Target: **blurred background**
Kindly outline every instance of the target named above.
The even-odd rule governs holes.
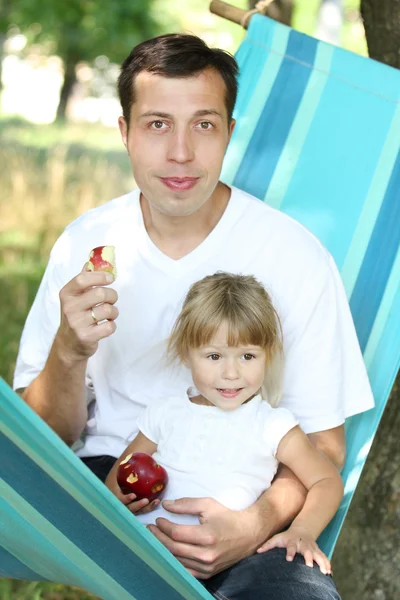
[[[130,190],[135,186],[125,150],[120,140],[117,124],[120,108],[116,93],[119,65],[134,45],[147,38],[166,32],[189,32],[201,36],[209,45],[235,52],[245,35],[244,29],[210,13],[208,0],[72,0],[59,3],[52,0],[0,0],[0,298],[0,375],[11,384],[22,327],[43,273],[52,245],[67,223],[89,209]],[[400,600],[399,548],[400,484],[398,468],[399,449],[389,442],[400,424],[395,400],[389,404],[334,557],[333,563],[336,582],[344,600]],[[301,31],[400,68],[400,0],[361,0],[329,0],[275,0],[268,9],[270,15]],[[0,600],[82,600],[93,597],[85,592],[56,584],[12,581],[0,578]],[[257,4],[249,0],[230,0],[230,4],[246,10]]]

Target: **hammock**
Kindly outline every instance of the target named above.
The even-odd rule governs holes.
[[[236,111],[237,124],[224,164],[222,180],[239,187],[291,215],[316,234],[332,253],[343,279],[374,394],[376,408],[346,421],[347,459],[344,470],[345,496],[336,516],[319,540],[326,554],[331,555],[381,417],[400,362],[400,71],[315,40],[258,14],[252,18],[247,36],[236,55],[241,69],[240,89]],[[81,587],[107,600],[167,600],[212,598],[178,562],[128,511],[31,409],[2,381],[0,381],[0,541],[0,576],[32,580],[49,580]]]

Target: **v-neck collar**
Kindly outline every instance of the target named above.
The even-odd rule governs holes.
[[[202,242],[188,254],[179,259],[175,259],[171,258],[162,252],[151,239],[145,227],[140,201],[140,190],[136,190],[137,216],[138,247],[144,258],[149,262],[159,269],[173,276],[179,277],[190,271],[213,255],[219,246],[223,244],[229,231],[243,213],[246,203],[239,200],[236,188],[230,186],[231,194],[228,203],[220,219],[214,228]]]

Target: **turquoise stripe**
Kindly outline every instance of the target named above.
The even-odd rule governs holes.
[[[398,157],[375,225],[362,266],[360,270],[354,290],[350,300],[350,305],[361,349],[365,349],[383,294],[399,248],[400,232],[400,149]]]
[[[110,576],[94,562],[90,559],[55,527],[48,521],[9,485],[1,480],[1,495],[0,500],[1,518],[7,518],[7,529],[4,528],[1,543],[12,554],[43,579],[68,584],[71,580],[71,570],[73,571],[75,584],[83,588],[110,600],[135,600],[133,596],[124,589]],[[9,506],[14,507],[10,512]]]
[[[37,581],[41,579],[37,572],[33,571],[5,549],[6,548],[0,546],[0,577],[15,578],[30,581]],[[0,498],[0,506],[1,504],[1,496]],[[0,483],[0,489],[1,487],[1,481]]]
[[[281,204],[302,151],[311,124],[320,101],[321,96],[327,81],[333,53],[333,47],[324,43],[319,43],[317,49],[314,67],[305,92],[300,104],[285,145],[275,171],[272,177],[270,185],[264,199],[271,207],[280,208]]]
[[[336,48],[335,53],[336,59],[331,68],[331,76],[336,78],[357,90],[368,94],[373,94],[389,103],[395,104],[400,102],[400,88],[399,73],[397,69],[376,61],[369,58],[363,57],[340,48]]]
[[[342,268],[341,274],[348,298],[350,298],[353,291],[358,274],[367,249],[370,238],[392,173],[398,153],[400,136],[400,104],[396,110],[384,145],[367,195]]]
[[[293,120],[304,93],[311,74],[311,68],[313,64],[317,47],[317,41],[293,30],[290,32],[287,50],[287,56],[281,65],[270,95],[265,105],[245,154],[234,179],[234,185],[254,195],[260,199],[264,198],[285,143]],[[296,60],[292,59],[294,55]]]
[[[232,185],[239,166],[249,144],[265,104],[270,94],[277,75],[281,66],[287,46],[290,29],[276,24],[271,33],[269,26],[266,30],[267,40],[271,36],[271,49],[264,45],[260,45],[260,51],[261,55],[255,67],[253,61],[253,52],[256,45],[250,47],[251,64],[240,62],[239,95],[238,100],[243,106],[247,98],[248,105],[245,112],[240,110],[235,129],[227,151],[221,175],[222,181]],[[255,27],[257,17],[253,17],[251,21],[253,25],[254,37],[259,29],[264,30],[263,23],[258,23],[258,27]],[[256,87],[253,94],[249,94],[249,78],[254,80]],[[263,67],[259,76],[259,68]],[[255,44],[259,43],[256,38]],[[238,62],[241,56],[238,55]]]
[[[265,52],[274,52],[274,47],[278,42],[278,49],[280,48],[279,39],[283,35],[284,40],[287,40],[289,31],[284,36],[282,31],[283,27],[275,21],[262,22],[262,27],[258,21],[260,17],[256,16],[251,21],[249,29],[245,39],[238,49],[235,58],[240,66],[239,73],[239,79],[240,83],[234,113],[234,118],[241,115],[243,117],[247,113],[249,103],[260,84],[260,79],[265,68]],[[286,41],[284,45],[284,51],[286,48]]]
[[[332,254],[339,269],[341,269],[356,226],[371,184],[372,179],[392,122],[395,104],[386,102],[376,95],[366,93],[336,78],[330,76],[323,91],[320,102],[285,197],[281,205],[281,209],[300,221],[316,235],[327,247]],[[337,49],[332,57],[332,66],[338,67]]]
[[[368,370],[369,370],[376,356],[378,347],[380,343],[387,324],[391,320],[391,316],[396,314],[393,308],[396,296],[400,287],[400,249],[399,249],[389,278],[387,284],[385,292],[383,297],[373,326],[369,338],[364,354],[364,360]],[[385,343],[386,347],[390,342],[390,346],[393,346],[393,343],[389,341],[392,336],[391,334],[389,338]],[[396,345],[393,349],[396,350]]]

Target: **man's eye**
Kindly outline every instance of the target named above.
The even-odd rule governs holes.
[[[243,358],[248,361],[253,359],[254,358],[256,357],[253,354],[247,353],[243,355]]]
[[[213,127],[212,123],[208,122],[202,122],[199,124],[201,129],[205,130],[209,130],[213,128]]]
[[[154,129],[162,129],[165,122],[158,120],[151,122],[151,127]]]
[[[209,359],[214,361],[219,360],[220,356],[218,354],[214,353],[215,354],[211,354],[206,358],[210,358]]]

